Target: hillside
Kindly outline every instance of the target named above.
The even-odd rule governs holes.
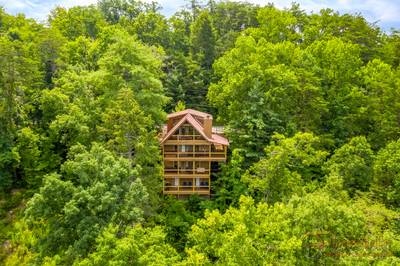
[[[297,3],[285,10],[270,5],[260,6],[242,2],[210,2],[203,4],[193,1],[170,17],[162,15],[159,4],[124,0],[101,0],[95,5],[53,9],[46,23],[40,23],[21,14],[14,16],[0,10],[0,264],[9,265],[361,265],[398,265],[400,261],[400,35],[398,30],[384,31],[358,14],[342,14],[328,8],[309,15]],[[224,133],[230,142],[227,163],[222,163],[211,187],[212,199],[192,196],[184,200],[162,195],[163,169],[158,136],[166,122],[166,114],[187,108],[212,113],[215,125],[224,125]]]

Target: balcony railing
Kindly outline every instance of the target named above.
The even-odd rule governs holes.
[[[164,153],[164,157],[167,158],[211,158],[209,159],[216,158],[224,158],[227,156],[226,155],[225,151],[221,152],[205,151],[191,151],[179,152],[175,152],[165,151]]]
[[[210,188],[209,186],[164,186],[164,192],[174,192],[178,193],[181,192],[209,192]]]
[[[198,179],[196,183],[196,178],[183,178],[178,180],[180,181],[175,184],[174,179],[168,179],[164,180],[163,185],[163,189],[164,193],[173,193],[171,194],[180,193],[187,193],[185,194],[197,193],[208,194],[210,190],[210,180],[206,178],[202,178]]]
[[[171,140],[204,140],[204,137],[200,135],[173,135],[168,139]]]
[[[200,167],[196,168],[164,168],[164,174],[172,175],[175,174],[209,174],[211,170],[206,168]]]

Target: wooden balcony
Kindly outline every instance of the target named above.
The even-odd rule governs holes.
[[[204,176],[208,177],[210,174],[210,170],[208,169],[203,168],[203,169],[198,168],[196,169],[190,168],[192,169],[180,168],[173,169],[169,168],[164,168],[164,176],[185,176],[189,175]]]
[[[164,143],[167,144],[171,145],[186,144],[197,144],[201,145],[210,144],[200,135],[173,135]]]
[[[164,189],[163,193],[166,194],[174,194],[187,195],[196,194],[209,195],[210,193],[209,187],[205,187],[185,186],[165,186]]]
[[[196,183],[196,178],[190,178],[186,177],[184,178],[179,178],[177,183],[173,182],[176,180],[173,178],[165,178],[163,184],[163,192],[164,194],[187,195],[194,194],[209,195],[210,193],[210,180],[207,176],[207,178],[200,178],[199,181],[201,181]]]
[[[195,145],[207,145],[210,143],[205,140],[201,139],[202,140],[173,140],[169,139],[165,141],[166,146],[167,145],[178,145],[182,144]]]
[[[217,152],[213,151],[188,151],[184,152],[174,151],[165,151],[164,154],[164,160],[181,161],[190,161],[194,160],[199,161],[225,161],[226,159],[226,151]]]
[[[204,140],[204,138],[200,135],[173,135],[168,139],[170,140],[185,141],[190,140],[188,141],[192,140],[190,141],[197,140]]]

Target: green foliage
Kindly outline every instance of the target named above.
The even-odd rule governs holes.
[[[372,181],[372,176],[373,152],[368,142],[365,137],[355,137],[350,140],[350,142],[337,149],[331,158],[326,162],[325,167],[330,175],[336,175],[343,179],[343,187],[352,195],[354,195],[356,191],[368,191],[369,188]]]
[[[362,58],[365,62],[374,58],[379,54],[381,32],[375,23],[370,23],[366,21],[366,19],[359,14],[345,14],[341,15],[337,12],[331,9],[322,9],[319,14],[312,14],[307,19],[307,23],[303,26],[304,43],[308,44],[319,39],[329,39],[333,37],[338,37],[358,45],[361,49],[361,54]]]
[[[362,86],[365,91],[368,98],[367,111],[369,119],[370,131],[369,138],[376,148],[382,148],[384,145],[392,140],[397,140],[400,136],[399,128],[400,124],[398,119],[400,111],[400,106],[397,100],[400,96],[399,93],[400,79],[399,72],[394,70],[390,65],[386,64],[379,60],[377,59],[371,61],[361,69],[360,74],[362,77]]]
[[[242,197],[239,209],[231,208],[223,215],[217,211],[206,212],[205,217],[192,227],[189,237],[192,246],[189,252],[189,259],[195,256],[202,257],[215,264],[220,265],[232,264],[237,265],[252,265],[269,263],[290,264],[308,264],[312,263],[332,264],[353,256],[361,256],[366,252],[371,252],[376,248],[373,243],[369,246],[363,244],[368,242],[368,233],[367,222],[370,218],[364,216],[357,206],[334,199],[324,193],[317,192],[303,197],[294,197],[286,204],[279,203],[272,206],[262,203],[255,205],[251,198]],[[388,251],[386,246],[378,246],[376,253],[383,254]],[[385,221],[383,225],[374,223],[375,227],[383,229],[387,224]],[[386,215],[376,213],[378,219],[382,219]],[[379,261],[379,255],[373,259]]]
[[[178,101],[175,107],[174,111],[177,112],[182,111],[186,109],[185,103],[182,101]]]
[[[102,126],[98,128],[102,135],[107,141],[107,146],[118,155],[127,158],[131,164],[136,168],[143,181],[143,184],[147,187],[151,197],[152,204],[156,205],[159,191],[161,188],[161,168],[159,164],[159,154],[158,142],[155,137],[155,133],[152,127],[154,125],[150,116],[146,116],[139,106],[135,99],[133,92],[128,89],[121,89],[116,100],[109,103],[109,107],[104,111],[102,119],[103,121]]]
[[[320,85],[327,103],[329,112],[323,117],[323,128],[331,129],[328,132],[334,136],[336,141],[340,143],[349,138],[361,134],[369,133],[365,127],[367,124],[367,114],[365,106],[366,96],[354,82],[356,76],[356,72],[361,65],[361,60],[359,54],[359,47],[355,45],[336,38],[325,41],[316,41],[306,49],[313,56],[317,74],[320,78]]]
[[[111,24],[115,24],[121,21],[126,20],[130,21],[134,19],[141,13],[145,11],[150,5],[140,1],[115,0],[99,0],[98,3],[99,10],[102,12],[106,20]]]
[[[309,15],[297,4],[282,10],[271,5],[259,6],[244,2],[210,1],[206,4],[194,0],[169,18],[162,15],[158,4],[131,0],[100,0],[97,5],[53,9],[45,26],[21,15],[12,16],[0,9],[0,264],[11,265],[242,265],[287,264],[396,265],[400,258],[399,219],[400,111],[399,32],[395,29],[390,33],[384,32],[358,14],[344,14],[328,9]],[[182,200],[161,196],[162,167],[157,135],[165,122],[165,112],[177,111],[190,108],[212,113],[224,127],[231,144],[228,161],[213,178],[211,201],[195,196]]]
[[[55,120],[49,125],[49,132],[52,139],[56,142],[63,144],[69,148],[76,143],[88,144],[89,140],[89,128],[87,125],[89,118],[79,107],[74,104],[71,104],[67,113],[57,116]]]
[[[116,153],[127,158],[132,161],[135,154],[135,146],[137,143],[137,139],[146,134],[145,130],[150,124],[151,118],[145,116],[145,115],[136,102],[132,91],[128,89],[121,89],[117,97],[116,101],[110,102],[110,106],[105,111],[103,115],[104,126],[109,145]]]
[[[117,226],[110,225],[102,232],[96,240],[96,249],[85,259],[75,264],[78,265],[161,265],[171,265],[179,260],[179,256],[177,253],[169,244],[165,243],[165,234],[161,227],[148,228],[144,228],[139,225],[126,229],[121,237]]]
[[[297,19],[290,11],[286,10],[281,11],[270,5],[260,9],[257,14],[257,19],[260,26],[254,29],[249,29],[250,34],[259,38],[263,38],[271,42],[276,43],[284,41],[291,41],[296,42],[300,40],[300,35],[297,30]]]
[[[17,174],[16,167],[19,158],[14,146],[18,128],[24,125],[26,120],[33,108],[32,104],[36,93],[41,84],[40,75],[40,70],[37,51],[33,45],[29,43],[31,36],[26,33],[34,27],[30,21],[26,21],[22,18],[10,18],[9,23],[5,22],[2,28],[3,33],[0,38],[0,125],[0,162],[0,190],[10,189],[15,181],[22,178]]]
[[[190,248],[186,250],[187,256],[183,264],[190,264],[195,262],[199,264],[234,265],[297,264],[305,265],[312,264],[337,264],[361,261],[365,263],[383,263],[387,261],[397,261],[396,255],[398,251],[398,239],[393,227],[393,222],[398,218],[397,214],[378,204],[371,204],[367,199],[361,199],[353,203],[334,198],[323,192],[317,192],[301,197],[293,196],[287,204],[279,203],[270,206],[264,203],[255,204],[253,199],[241,196],[239,208],[230,208],[226,213],[222,214],[218,211],[206,212],[204,219],[198,221],[189,234]]]
[[[132,32],[137,35],[140,40],[149,45],[158,45],[165,48],[172,48],[171,45],[173,41],[171,38],[172,36],[169,26],[165,17],[158,13],[150,12],[148,13],[140,13],[135,20],[134,24],[128,30]]]
[[[171,48],[167,51],[173,55],[181,54],[184,55],[188,55],[189,51],[190,33],[190,25],[192,18],[188,12],[183,11],[175,13],[172,17],[169,18],[168,23],[171,30],[171,41],[173,46],[168,48]]]
[[[187,240],[187,234],[193,224],[195,223],[196,219],[201,217],[202,213],[197,209],[195,213],[193,209],[200,204],[195,202],[187,201],[181,201],[171,197],[167,197],[162,203],[160,216],[156,217],[159,221],[158,222],[164,226],[166,234],[166,240],[172,245],[179,251],[183,251],[185,247]]]
[[[370,25],[360,16],[345,15],[341,16],[331,10],[323,10],[320,14],[306,15],[296,6],[282,11],[270,6],[259,9],[257,18],[260,25],[246,30],[245,35],[237,39],[235,47],[218,59],[214,66],[217,78],[210,87],[208,97],[212,105],[217,108],[222,122],[227,126],[229,136],[235,147],[249,150],[247,157],[259,156],[262,148],[268,143],[274,132],[291,135],[297,131],[309,130],[329,136],[338,144],[342,145],[349,139],[358,135],[364,135],[374,140],[372,146],[398,138],[398,126],[393,118],[398,112],[395,100],[385,101],[395,96],[397,79],[389,66],[382,63],[378,66],[378,60],[371,61],[364,68],[363,64],[379,55],[379,31],[374,25]],[[375,97],[375,92],[386,93],[381,97]],[[374,80],[384,81],[381,88]]]
[[[194,59],[199,62],[202,66],[206,68],[210,68],[214,60],[215,54],[215,30],[213,27],[209,13],[207,11],[203,11],[195,20],[191,27],[191,52]]]
[[[11,248],[11,243],[9,239],[15,234],[16,230],[13,230],[14,224],[18,222],[21,212],[23,212],[23,204],[24,200],[27,196],[24,191],[20,190],[14,190],[9,193],[5,194],[0,194],[0,240],[2,244],[0,248],[0,262],[4,261],[7,257],[10,252]]]
[[[374,187],[374,191],[379,198],[383,200],[384,203],[395,208],[398,208],[400,203],[400,141],[395,141],[389,143],[385,148],[381,149],[378,153],[374,164],[373,183]]]
[[[208,99],[219,111],[222,121],[226,127],[233,146],[247,150],[246,157],[258,157],[262,151],[262,149],[269,141],[274,132],[295,132],[299,130],[307,131],[316,129],[321,123],[321,116],[326,110],[326,104],[322,97],[322,93],[318,88],[318,80],[309,69],[303,68],[307,64],[311,69],[311,64],[305,52],[289,42],[284,42],[277,44],[268,43],[263,39],[257,41],[251,36],[237,38],[236,47],[217,60],[214,66],[216,73],[220,78],[219,82],[211,85],[208,94]]]
[[[40,148],[41,140],[39,135],[35,133],[32,129],[27,127],[20,130],[17,135],[16,150],[19,155],[18,167],[22,173],[21,174],[24,178],[25,182],[29,184],[30,187],[37,188],[41,183],[41,175],[43,175],[42,168],[45,166],[37,163],[37,162],[41,162],[41,152]]]
[[[93,47],[93,41],[88,37],[80,36],[75,39],[69,42],[62,48],[62,52],[60,60],[63,64],[77,66],[81,66],[82,68],[90,70],[95,68],[95,61],[92,54]]]
[[[37,239],[32,231],[33,230],[29,230],[27,224],[20,217],[23,212],[23,208],[19,207],[22,209],[18,210],[17,209],[18,215],[15,215],[12,219],[12,224],[3,228],[7,231],[7,235],[9,239],[12,239],[12,241],[6,240],[3,245],[1,251],[5,253],[6,257],[2,262],[8,266],[27,265],[32,261],[35,256],[33,249],[38,243]],[[37,230],[34,234],[40,234]],[[13,212],[17,210],[13,209]]]
[[[213,190],[216,191],[215,199],[214,204],[219,210],[224,210],[231,206],[237,206],[240,196],[244,194],[247,190],[247,188],[243,182],[241,181],[241,177],[244,173],[244,159],[242,155],[240,150],[235,149],[230,156],[230,159],[228,163],[222,166],[221,172],[217,176],[217,180],[213,184]]]
[[[206,101],[206,89],[209,82],[209,72],[204,71],[198,63],[192,59],[181,54],[174,56],[167,61],[165,66],[166,76],[164,82],[166,89],[166,94],[174,100],[170,104],[169,109],[172,110],[174,106],[174,102],[184,101],[187,108],[189,108],[206,111],[209,107]]]
[[[83,146],[74,146],[69,154],[69,160],[62,165],[61,174],[52,174],[47,176],[43,185],[38,193],[29,201],[26,211],[26,216],[31,226],[47,228],[47,233],[40,245],[42,255],[54,255],[60,252],[66,252],[66,259],[70,260],[91,250],[95,239],[104,228],[111,222],[119,224],[122,228],[132,223],[137,223],[143,219],[143,207],[147,200],[147,193],[140,180],[137,176],[137,171],[131,168],[127,160],[120,158],[115,158],[112,153],[97,144],[94,144],[90,151],[86,151]]]
[[[245,2],[222,1],[216,2],[212,9],[210,6],[210,13],[212,18],[212,22],[215,29],[217,38],[216,43],[216,52],[218,56],[222,55],[226,51],[233,47],[236,39],[244,29],[251,27],[258,27],[258,22],[256,18],[259,7]]]
[[[303,186],[307,183],[321,179],[321,167],[325,159],[329,153],[325,151],[321,148],[321,142],[319,138],[309,133],[297,133],[293,138],[286,138],[281,135],[275,135],[272,142],[265,150],[266,157],[253,165],[249,169],[242,177],[242,181],[248,185],[250,191],[258,198],[270,203],[274,203],[278,201],[286,201],[294,194],[302,195],[303,191]]]
[[[37,42],[41,64],[41,71],[44,75],[43,79],[47,88],[52,88],[54,84],[54,80],[56,77],[56,73],[59,67],[58,62],[63,53],[62,49],[64,44],[68,41],[66,39],[60,32],[60,31],[54,28],[46,28],[38,33]]]
[[[164,92],[161,81],[159,79],[161,75],[161,51],[146,46],[140,43],[124,32],[117,32],[113,38],[113,42],[103,56],[99,61],[100,72],[103,76],[104,82],[102,85],[108,94],[113,95],[120,89],[127,87],[132,90],[138,103],[146,114],[149,114],[156,124],[160,124],[164,119],[164,113],[161,108],[166,104],[167,99],[163,94]]]
[[[74,40],[80,36],[83,36],[92,38],[96,37],[101,27],[105,25],[104,19],[100,11],[93,6],[83,7],[76,6],[78,7],[73,7],[67,10],[61,7],[55,8],[51,13],[49,17],[49,21],[51,26],[58,29],[64,36],[70,40]]]
[[[40,93],[42,94],[40,100],[39,108],[42,113],[42,123],[47,125],[53,121],[57,116],[62,114],[66,112],[69,101],[68,96],[64,94],[58,89],[53,89],[51,90],[44,90]]]
[[[398,30],[393,30],[390,36],[383,36],[384,40],[384,45],[385,46],[381,47],[382,59],[386,62],[394,67],[398,67],[400,64],[400,31]]]

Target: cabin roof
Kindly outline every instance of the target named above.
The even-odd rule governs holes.
[[[169,131],[163,136],[161,140],[161,144],[165,142],[184,122],[187,122],[192,125],[194,129],[198,131],[203,137],[207,141],[212,143],[217,144],[228,146],[229,144],[228,140],[225,138],[217,134],[211,134],[211,138],[210,138],[204,133],[204,129],[202,125],[196,120],[190,112],[187,112],[185,116]],[[188,109],[184,111],[186,111],[190,110],[196,112],[204,114],[207,116],[211,116],[211,115],[193,110],[189,109]],[[173,115],[181,112],[178,112],[171,115]],[[181,113],[180,115],[184,114],[185,113]],[[177,116],[172,116],[175,117]],[[172,117],[167,117],[170,118]]]
[[[229,143],[227,139],[217,134],[212,134],[212,138],[214,142],[215,143],[216,143],[227,146],[229,145]]]
[[[208,117],[212,119],[212,115],[206,113],[191,109],[187,109],[185,110],[169,114],[167,116],[168,119],[177,117],[189,114],[193,116],[197,116],[202,118],[206,118]]]

